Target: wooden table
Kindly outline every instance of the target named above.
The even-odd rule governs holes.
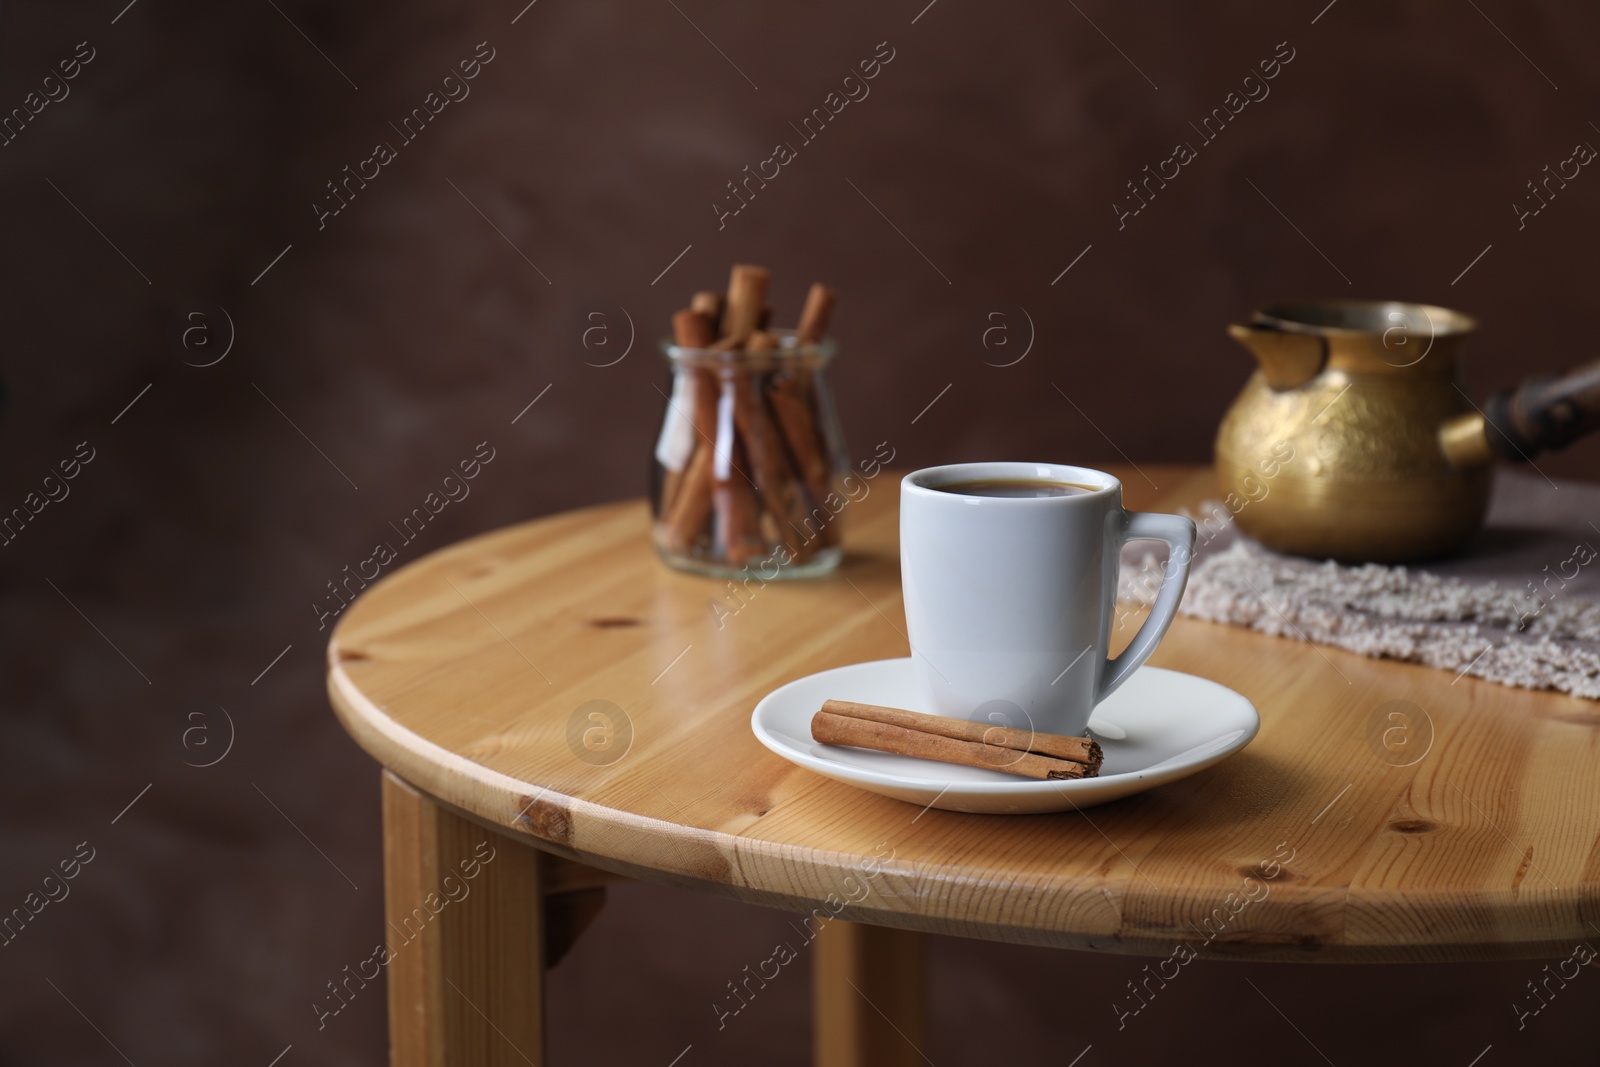
[[[1180,943],[1201,954],[1311,961],[1406,961],[1561,955],[1600,928],[1600,713],[1593,704],[1180,618],[1150,662],[1212,678],[1247,695],[1262,712],[1262,732],[1245,752],[1198,776],[1104,807],[1054,816],[990,817],[924,810],[847,787],[790,765],[759,746],[747,725],[752,706],[774,687],[823,668],[907,654],[896,551],[898,476],[883,472],[848,510],[848,558],[834,577],[801,583],[722,583],[671,572],[653,558],[643,502],[593,507],[490,533],[417,560],[368,590],[343,615],[329,645],[329,694],[343,725],[383,767],[392,1064],[543,1064],[542,963],[559,957],[600,907],[606,881],[621,876],[702,890],[809,915],[798,951],[814,953],[818,1064],[921,1064],[920,934],[933,933],[1169,957]],[[1149,467],[1122,473],[1130,508],[1170,511],[1215,493],[1209,470]]]

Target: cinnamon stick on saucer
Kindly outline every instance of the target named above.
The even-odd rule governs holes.
[[[813,739],[820,743],[865,748],[953,764],[997,770],[1039,780],[1075,779],[1094,776],[1094,769],[1086,765],[1006,748],[954,739],[867,720],[854,719],[819,711],[812,718]]]
[[[1103,752],[1097,742],[1089,738],[1050,734],[870,704],[828,699],[822,706],[822,711],[847,717],[882,723],[957,739],[1024,751],[1099,767],[1103,761]]]
[[[829,700],[812,718],[812,736],[819,743],[865,748],[960,765],[998,770],[1038,780],[1067,780],[1098,776],[1102,758],[1099,746],[1090,739],[1044,735],[871,705]],[[1073,753],[1077,759],[1043,754],[1040,749]],[[1007,746],[1004,741],[1032,745],[1033,749]]]

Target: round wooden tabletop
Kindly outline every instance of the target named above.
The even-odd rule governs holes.
[[[449,806],[572,859],[632,877],[703,889],[785,909],[937,933],[1167,956],[1201,952],[1289,959],[1386,961],[1559,955],[1600,932],[1600,709],[1588,701],[1522,690],[1181,618],[1150,662],[1207,677],[1245,694],[1261,711],[1262,731],[1245,752],[1191,778],[1082,813],[1005,817],[924,810],[827,780],[769,754],[750,732],[751,708],[774,687],[822,669],[907,654],[897,560],[898,477],[884,472],[847,511],[847,559],[832,577],[791,583],[728,583],[672,572],[655,559],[642,501],[588,508],[489,533],[419,559],[368,589],[342,614],[329,646],[329,692],[344,727],[382,765]],[[1129,507],[1171,511],[1215,493],[1209,470],[1149,467],[1123,475]]]

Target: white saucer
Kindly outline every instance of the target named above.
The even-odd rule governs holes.
[[[819,745],[811,739],[810,721],[825,699],[839,699],[915,710],[920,700],[910,657],[861,663],[825,671],[788,683],[759,701],[750,721],[757,739],[782,758],[836,780],[917,805],[969,813],[1012,814],[1056,812],[1098,805],[1191,775],[1243,749],[1257,733],[1260,719],[1253,705],[1241,695],[1215,682],[1171,670],[1143,666],[1096,709],[1088,727],[1106,756],[1100,777],[1067,781],[1036,781],[998,772],[861,749]]]

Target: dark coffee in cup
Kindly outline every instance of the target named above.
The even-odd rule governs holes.
[[[1091,487],[1065,482],[1030,479],[985,479],[931,486],[939,491],[958,495],[1000,498],[1044,498],[1074,496],[1097,491]]]

